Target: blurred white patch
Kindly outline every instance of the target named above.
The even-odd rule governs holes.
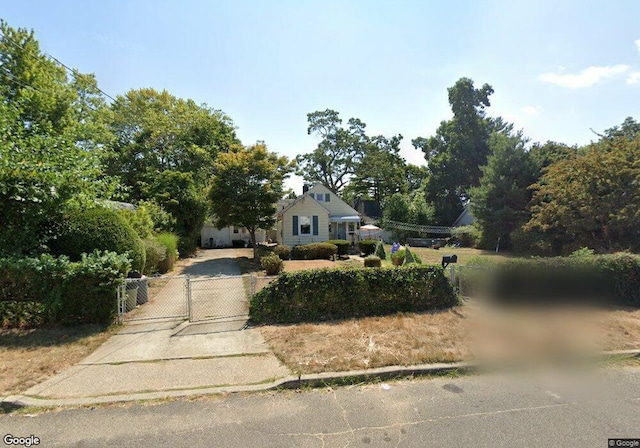
[[[540,74],[539,79],[544,82],[566,88],[580,88],[589,87],[594,85],[605,79],[614,77],[626,73],[629,69],[629,65],[620,64],[611,66],[590,66],[576,74],[552,73]]]

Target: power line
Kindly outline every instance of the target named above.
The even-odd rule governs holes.
[[[7,70],[0,66],[1,69],[0,74],[5,75],[5,77],[15,83],[24,88],[38,91],[42,93],[47,93],[43,89],[22,83],[17,77]],[[85,102],[85,106],[94,111],[95,112],[100,112],[89,104]]]
[[[70,73],[75,76],[82,75],[77,70],[70,67],[65,64],[57,58],[48,53],[42,52],[42,54],[48,57],[61,66],[70,72]],[[35,58],[35,55],[27,51],[24,47],[8,36],[0,31],[0,36],[1,36],[8,41],[18,48],[22,49],[27,54]],[[96,84],[95,88],[102,94],[113,101],[116,101],[114,97],[108,94],[101,89]]]

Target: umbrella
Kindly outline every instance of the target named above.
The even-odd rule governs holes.
[[[369,239],[370,237],[372,232],[377,233],[382,231],[383,230],[379,227],[371,224],[368,224],[360,227],[361,235],[363,230],[366,230],[368,233]]]

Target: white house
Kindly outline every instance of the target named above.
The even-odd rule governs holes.
[[[247,229],[242,227],[232,226],[225,227],[221,229],[217,229],[210,220],[205,222],[201,231],[201,246],[204,248],[209,248],[230,247],[233,245],[232,240],[243,240],[246,244],[250,242],[250,235]],[[259,243],[265,242],[267,238],[266,233],[264,230],[259,229],[256,233],[256,242]]]
[[[288,203],[279,203],[277,219],[277,243],[293,246],[315,242],[322,242],[333,239],[344,239],[357,244],[358,238],[358,231],[360,224],[360,217],[357,211],[346,203],[330,190],[321,184],[317,183],[304,191],[302,196]]]

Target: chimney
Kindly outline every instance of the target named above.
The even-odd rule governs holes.
[[[307,193],[308,192],[310,187],[307,183],[303,184],[303,195]]]

